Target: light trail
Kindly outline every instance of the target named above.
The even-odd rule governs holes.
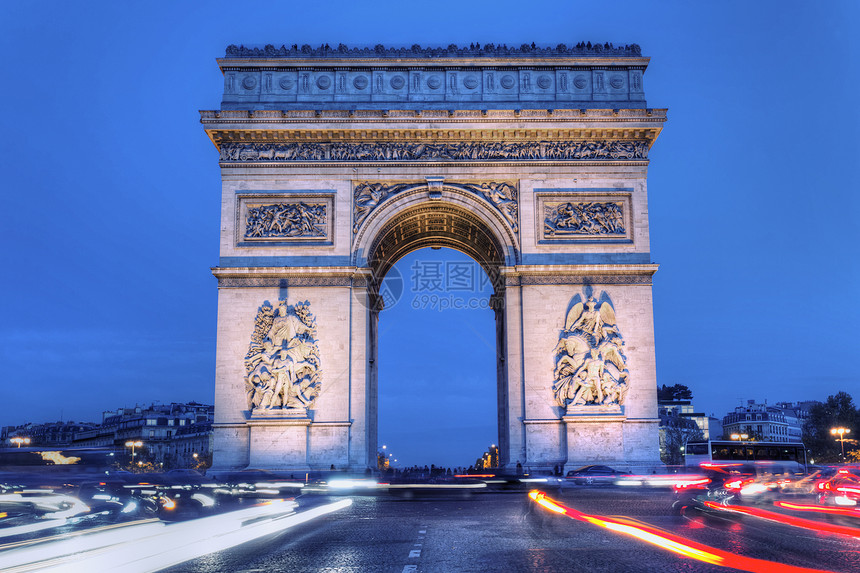
[[[833,524],[791,516],[754,507],[741,506],[735,505],[721,505],[707,500],[704,504],[711,509],[748,515],[775,522],[818,532],[833,533],[860,538],[860,529],[856,528],[841,526]]]
[[[797,511],[815,512],[842,515],[852,517],[860,518],[860,509],[854,508],[835,507],[820,505],[798,504],[790,502],[780,501],[775,501],[774,505],[781,508]]]
[[[71,539],[37,544],[0,554],[0,570],[10,573],[20,573],[38,570],[55,572],[108,571],[115,573],[135,573],[160,570],[211,553],[231,548],[264,536],[274,534],[321,516],[352,505],[349,498],[296,513],[296,502],[276,500],[245,509],[184,522],[167,524],[155,523],[132,527],[121,530],[96,533]]]
[[[620,518],[604,516],[589,515],[551,499],[543,492],[534,490],[528,494],[531,499],[546,509],[573,519],[602,527],[615,532],[631,536],[682,556],[719,566],[732,568],[753,573],[772,573],[776,571],[787,573],[833,573],[828,571],[798,567],[781,563],[741,556],[699,543],[664,531],[658,528]]]

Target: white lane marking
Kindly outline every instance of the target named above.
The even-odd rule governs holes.
[[[402,571],[402,573],[413,573],[417,571],[418,566],[416,565],[405,565]]]
[[[419,558],[420,556],[421,550],[419,549],[415,549],[417,550],[411,550],[408,557],[411,558]]]
[[[426,530],[419,530],[419,532],[417,533],[422,534],[426,534]]]

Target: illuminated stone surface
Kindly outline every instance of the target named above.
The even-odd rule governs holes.
[[[215,468],[261,467],[299,470],[374,467],[377,442],[377,284],[397,258],[421,246],[445,246],[465,252],[483,266],[496,285],[500,453],[503,464],[551,468],[558,463],[572,467],[597,460],[635,466],[659,461],[651,277],[658,267],[650,259],[646,177],[649,149],[662,129],[666,110],[647,108],[642,80],[648,60],[632,47],[593,49],[574,49],[394,51],[260,49],[232,48],[219,64],[226,80],[221,110],[200,112],[206,132],[218,148],[222,178],[220,261],[214,271],[219,287],[216,381]],[[307,408],[250,408],[247,400],[245,359],[259,309],[267,302],[274,307],[307,301],[315,317],[320,366],[319,393]],[[603,403],[593,398],[565,408],[556,391],[557,350],[574,300],[585,302],[591,296],[611,299],[614,324],[623,335],[623,369],[612,367],[616,383],[623,380],[625,394]],[[591,365],[593,379],[605,371]],[[569,364],[572,376],[582,364]]]

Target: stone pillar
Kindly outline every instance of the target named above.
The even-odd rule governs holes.
[[[505,361],[506,393],[505,400],[507,431],[506,457],[500,446],[500,456],[507,460],[507,467],[512,468],[519,462],[525,465],[527,460],[524,426],[525,414],[525,403],[523,369],[523,355],[522,288],[517,281],[511,285],[510,278],[504,292],[504,325],[507,348]]]
[[[353,277],[352,292],[350,303],[350,338],[348,342],[350,356],[349,409],[350,426],[349,439],[349,468],[356,471],[362,471],[368,467],[375,467],[375,462],[371,466],[371,458],[375,458],[377,417],[376,388],[370,389],[369,382],[375,379],[375,342],[371,342],[371,332],[375,333],[374,320],[371,313],[372,295],[368,287],[369,269],[362,269]]]
[[[497,410],[499,434],[498,438],[499,458],[499,467],[507,467],[510,463],[510,433],[509,429],[510,411],[507,372],[507,358],[508,352],[506,336],[506,313],[504,291],[502,286],[502,293],[492,295],[490,299],[490,306],[494,311],[496,324],[497,400]]]

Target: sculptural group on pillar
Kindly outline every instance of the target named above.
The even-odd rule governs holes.
[[[316,319],[309,309],[309,301],[287,306],[286,300],[281,300],[276,309],[267,302],[258,310],[251,342],[245,358],[245,387],[248,411],[283,409],[297,411],[311,408],[320,391],[321,375],[319,352],[316,336]]]
[[[600,302],[590,295],[584,304],[578,295],[566,318],[565,325],[554,352],[555,361],[553,390],[556,402],[560,407],[596,405],[623,405],[628,388],[629,374],[624,353],[624,342],[616,322],[615,310],[604,292]]]

